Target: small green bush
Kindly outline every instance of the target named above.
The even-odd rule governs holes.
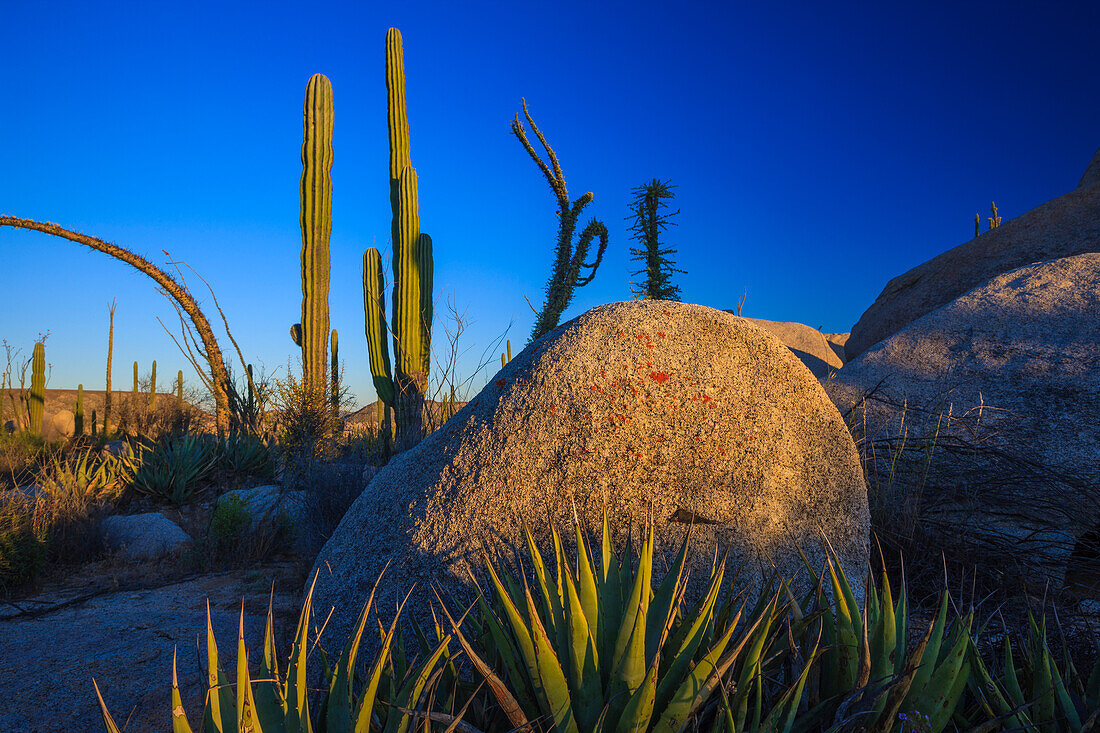
[[[0,593],[6,594],[34,579],[44,566],[48,558],[49,538],[48,524],[41,519],[40,502],[27,499],[16,493],[0,493]]]
[[[208,533],[208,540],[212,551],[216,556],[221,556],[239,548],[251,528],[251,517],[244,503],[238,496],[225,496],[217,505],[211,517]]]

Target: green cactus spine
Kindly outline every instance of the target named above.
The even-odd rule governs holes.
[[[152,361],[150,391],[150,397],[149,401],[150,409],[155,409],[156,401],[156,388],[157,366],[156,360]]]
[[[32,377],[28,405],[31,429],[33,433],[41,436],[45,396],[45,362],[44,345],[41,341],[34,345],[32,357]]]
[[[83,385],[78,383],[77,395],[74,413],[74,434],[79,436],[84,434],[84,402]]]
[[[309,79],[305,96],[303,119],[303,143],[301,153],[303,169],[300,184],[300,223],[302,235],[301,264],[302,292],[302,322],[291,328],[292,337],[302,350],[303,376],[308,387],[319,392],[323,389],[326,367],[329,330],[328,296],[330,268],[329,243],[331,228],[331,208],[332,184],[330,172],[333,160],[332,140],[334,112],[332,87],[325,75],[317,74]]]
[[[390,150],[389,171],[392,217],[391,230],[394,274],[393,305],[394,370],[393,381],[398,444],[404,447],[413,445],[423,437],[426,425],[424,402],[429,376],[433,267],[431,238],[420,231],[417,174],[411,163],[403,62],[402,36],[397,28],[387,30],[385,45],[385,73],[387,93],[387,119]]]
[[[177,398],[178,406],[182,407],[183,401],[183,374],[182,370],[179,370],[177,376],[177,385],[176,394]]]

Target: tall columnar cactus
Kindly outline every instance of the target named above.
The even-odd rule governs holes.
[[[427,418],[424,403],[428,385],[432,323],[433,265],[431,237],[420,231],[417,174],[411,163],[401,34],[395,27],[387,31],[385,46],[385,73],[387,93],[387,118],[390,149],[389,174],[392,217],[391,232],[393,251],[393,304],[391,328],[387,328],[384,304],[384,284],[380,255],[375,248],[368,249],[364,256],[364,300],[368,346],[373,379],[381,402],[394,407],[397,423],[397,442],[400,447],[412,446],[424,436]],[[394,367],[391,372],[386,336],[390,329],[393,335]]]
[[[139,371],[138,362],[134,360],[133,367],[133,394],[135,401],[139,393]]]
[[[79,436],[84,434],[84,402],[83,385],[78,383],[77,395],[74,413],[74,434]]]
[[[156,388],[157,366],[157,361],[153,359],[151,371],[150,394],[149,405],[151,409],[155,409],[156,401]]]
[[[305,96],[303,119],[303,142],[301,154],[303,169],[300,184],[300,200],[302,304],[301,323],[291,327],[292,338],[302,350],[303,376],[305,384],[318,393],[323,389],[326,368],[329,331],[328,295],[330,271],[329,241],[330,237],[332,184],[330,172],[333,160],[332,136],[334,115],[332,86],[326,76],[317,74],[309,79]]]
[[[91,413],[90,428],[90,434],[93,438],[97,435],[97,416],[96,411],[94,408]]]
[[[330,399],[333,413],[335,417],[339,418],[340,394],[340,381],[338,347],[338,333],[336,329],[332,329],[330,345],[331,349],[330,384]]]
[[[183,401],[183,374],[182,370],[178,370],[177,379],[177,386],[176,393],[177,397],[178,407],[182,407]]]
[[[34,345],[32,357],[32,372],[31,387],[29,395],[28,406],[31,429],[33,433],[41,435],[45,397],[45,364],[44,345],[41,341]]]

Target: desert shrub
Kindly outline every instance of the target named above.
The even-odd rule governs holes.
[[[228,496],[219,501],[211,517],[207,537],[211,549],[216,555],[221,555],[232,549],[236,549],[245,535],[249,532],[252,520],[244,502],[238,496]]]
[[[185,434],[174,436],[167,436],[154,443],[139,443],[137,449],[138,463],[129,486],[139,493],[177,505],[186,504],[201,487],[202,481],[214,470],[217,460],[213,441],[206,435]]]
[[[175,394],[158,393],[155,401],[150,399],[148,377],[139,382],[139,393],[125,392],[120,394],[112,419],[120,431],[131,436],[157,440],[165,436],[183,434],[199,427],[205,417],[197,405],[201,400],[200,395],[192,390],[185,390],[184,401],[180,401]]]
[[[363,468],[359,463],[329,462],[305,459],[288,462],[284,472],[284,485],[291,489],[304,492],[302,513],[296,527],[300,544],[309,555],[317,552],[331,536],[351,505],[363,490],[362,475]]]
[[[31,483],[41,467],[57,449],[39,436],[29,431],[18,431],[9,433],[0,429],[0,489],[8,488]]]
[[[0,491],[0,593],[7,594],[34,579],[47,562],[49,538],[48,523],[42,520],[44,512],[39,510],[39,502],[27,498],[15,491]]]
[[[286,379],[277,381],[275,399],[277,410],[276,420],[278,441],[286,460],[290,462],[331,458],[342,430],[342,425],[337,410],[333,409],[330,388],[326,380],[310,383],[289,373]],[[344,395],[344,390],[340,388],[339,393]]]

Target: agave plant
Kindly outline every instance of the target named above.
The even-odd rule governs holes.
[[[218,442],[218,462],[221,469],[236,476],[251,476],[264,480],[270,480],[275,476],[276,463],[271,447],[264,439],[257,435],[243,432],[234,432]]]
[[[970,656],[976,673],[969,685],[986,715],[995,720],[1002,720],[1005,728],[1050,731],[1065,730],[1075,732],[1100,730],[1100,661],[1097,662],[1087,680],[1083,680],[1067,653],[1061,668],[1049,649],[1046,618],[1039,625],[1029,611],[1027,639],[1022,641],[1019,655],[1014,653],[1010,635],[1005,633],[1003,645],[1003,672],[999,679],[994,679],[978,653],[975,642],[971,641]]]
[[[887,573],[882,573],[880,587],[876,589],[868,578],[862,612],[844,570],[829,551],[825,571],[829,579],[828,592],[820,581],[811,607],[792,603],[792,613],[800,619],[818,619],[802,623],[807,632],[816,628],[824,647],[811,689],[818,691],[810,697],[811,707],[802,722],[843,726],[855,724],[867,731],[889,731],[905,721],[920,721],[908,727],[935,733],[948,726],[970,677],[970,646],[973,611],[964,617],[956,617],[948,630],[949,594],[942,592],[937,613],[912,653],[907,652],[910,637],[908,600],[904,581],[895,602]]]
[[[661,583],[654,590],[653,567],[654,542],[652,528],[642,542],[636,567],[629,544],[622,556],[613,552],[605,518],[599,567],[580,527],[576,525],[577,564],[568,563],[559,533],[552,528],[555,570],[552,576],[529,530],[526,534],[528,555],[536,588],[534,592],[522,571],[516,576],[503,571],[496,562],[485,559],[493,596],[480,595],[470,622],[457,619],[443,606],[454,635],[514,729],[568,731],[678,731],[693,718],[713,716],[717,712],[716,691],[730,678],[738,680],[734,706],[747,705],[749,692],[760,680],[766,652],[785,609],[777,594],[763,592],[755,610],[746,617],[736,598],[719,604],[726,563],[714,564],[704,596],[690,608],[685,606],[687,537]],[[792,717],[802,697],[802,683],[796,683],[775,710],[775,719]],[[805,662],[808,669],[816,654],[816,649]],[[475,632],[462,632],[466,622]]]
[[[204,436],[187,434],[171,437],[166,437],[151,446],[140,444],[137,453],[137,465],[130,484],[133,489],[144,494],[179,505],[186,503],[198,488],[201,480],[208,475],[215,466],[217,459],[211,443]]]
[[[252,675],[243,633],[243,606],[238,634],[235,676],[232,681],[222,669],[208,609],[207,614],[207,687],[200,731],[267,733],[313,733],[315,717],[318,731],[333,733],[407,733],[415,722],[430,715],[420,710],[441,675],[437,668],[447,654],[451,635],[443,635],[422,661],[408,663],[397,633],[404,602],[398,608],[388,631],[380,631],[380,648],[363,683],[356,681],[358,652],[376,592],[372,591],[353,634],[331,670],[327,658],[323,660],[328,686],[317,715],[311,714],[307,683],[313,586],[303,603],[290,653],[281,673],[275,646],[272,609],[269,605],[258,677]],[[193,733],[180,696],[174,658],[171,703],[173,733]],[[93,681],[107,733],[120,733],[95,682]],[[431,718],[449,724],[461,718],[431,713]]]
[[[101,455],[89,449],[66,459],[58,455],[53,457],[47,469],[40,474],[38,482],[47,496],[56,499],[68,499],[93,500],[101,498],[116,498],[130,479],[130,464],[127,456]]]

